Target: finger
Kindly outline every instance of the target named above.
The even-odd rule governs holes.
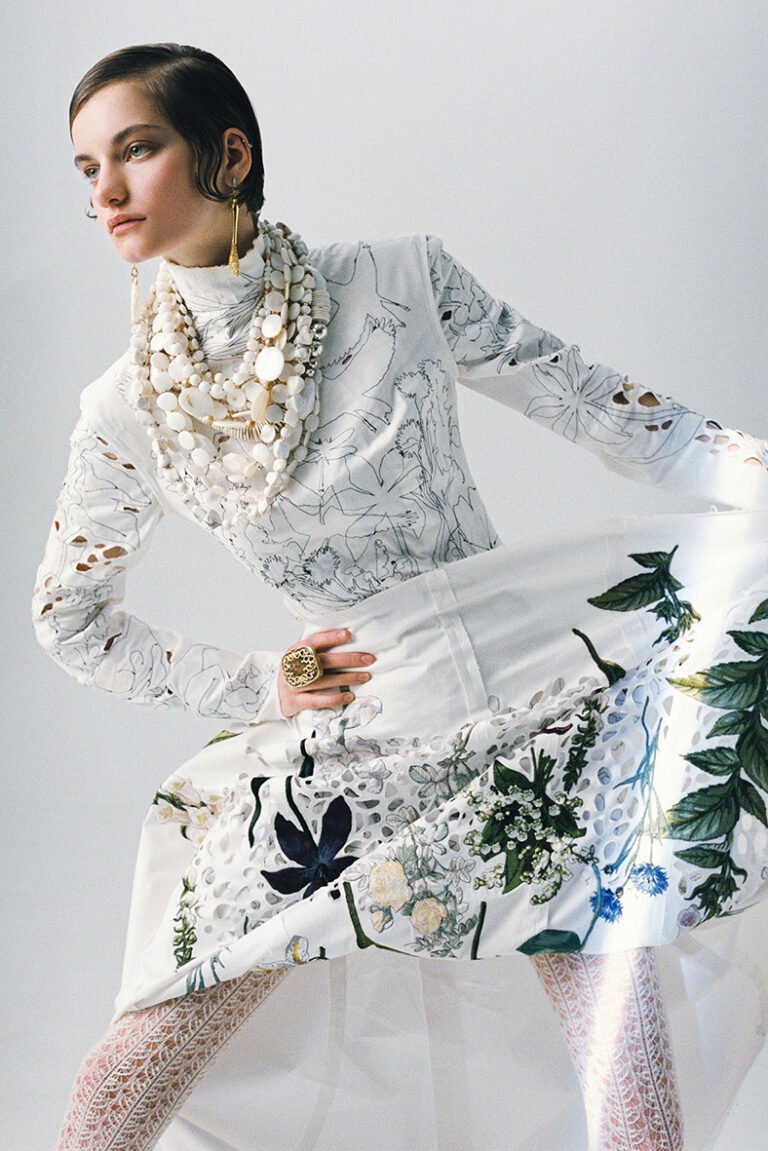
[[[370,680],[370,674],[365,672],[358,672],[343,671],[333,674],[325,674],[312,684],[308,685],[301,690],[315,693],[339,689],[346,684],[362,684]]]
[[[355,697],[353,692],[349,691],[337,691],[326,693],[317,692],[313,693],[307,692],[305,698],[306,702],[302,701],[302,710],[307,709],[317,709],[343,707],[350,703]]]
[[[304,646],[311,646],[317,651],[324,651],[335,646],[348,642],[352,635],[347,628],[327,630],[314,633],[293,644],[288,650],[292,650],[297,647]]]
[[[372,653],[362,652],[324,652],[319,660],[324,669],[345,668],[352,668],[360,666],[364,666],[375,662],[375,657]]]

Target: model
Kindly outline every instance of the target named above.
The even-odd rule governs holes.
[[[128,264],[163,256],[156,284],[137,314],[127,355],[83,391],[70,462],[34,593],[35,628],[46,651],[77,679],[134,702],[187,709],[225,725],[209,745],[160,784],[142,834],[119,1013],[78,1076],[58,1147],[64,1151],[151,1148],[210,1060],[293,966],[369,948],[445,960],[529,955],[558,1014],[584,1091],[591,1151],[679,1149],[682,1125],[653,948],[758,898],[768,857],[765,798],[768,791],[768,442],[720,426],[597,363],[493,297],[432,236],[309,249],[294,231],[262,219],[263,173],[258,124],[233,73],[209,53],[176,44],[128,48],[99,61],[77,86],[69,112],[77,165],[89,183],[93,211]],[[621,474],[705,496],[737,511],[660,517],[506,547],[497,538],[469,472],[456,424],[456,380],[585,445]],[[288,653],[234,653],[155,627],[118,609],[127,571],[145,554],[159,518],[173,512],[195,521],[284,596],[303,633]],[[241,611],[220,589],[222,611]]]

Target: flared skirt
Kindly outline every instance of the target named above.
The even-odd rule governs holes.
[[[466,558],[393,586],[346,610],[302,619],[305,635],[323,627],[348,626],[352,648],[376,653],[371,682],[346,708],[302,713],[290,720],[232,724],[158,786],[142,832],[119,1012],[187,993],[258,967],[295,966],[369,949],[430,959],[471,960],[544,952],[601,952],[670,943],[707,920],[730,915],[759,899],[768,879],[768,513],[716,512],[620,521],[568,538],[550,536]]]

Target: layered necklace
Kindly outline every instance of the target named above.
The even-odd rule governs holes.
[[[246,351],[231,375],[213,371],[207,364],[195,323],[166,266],[162,267],[133,329],[131,341],[132,384],[128,398],[147,432],[163,486],[181,495],[192,507],[195,516],[211,525],[229,527],[244,519],[254,523],[286,485],[294,469],[307,455],[307,440],[318,425],[319,389],[322,378],[319,360],[330,316],[330,297],[318,273],[309,266],[305,242],[283,224],[259,223],[257,241],[263,243],[264,291],[250,322]]]

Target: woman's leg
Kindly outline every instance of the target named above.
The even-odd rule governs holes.
[[[644,948],[607,955],[544,955],[533,958],[537,973],[558,1015],[580,1083],[586,1111],[590,1151],[679,1151],[682,1147],[682,1124],[665,1009],[653,949]]]
[[[103,1040],[86,1057],[76,1077],[68,1110],[61,1129],[56,1151],[150,1151],[213,1058],[287,973],[284,969],[254,971],[240,978],[222,982],[214,987],[121,1016],[110,1028]]]

